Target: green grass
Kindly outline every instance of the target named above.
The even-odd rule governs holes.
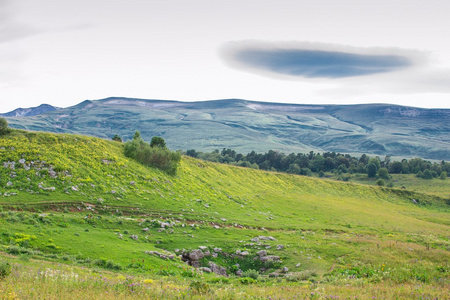
[[[0,138],[0,250],[24,259],[6,258],[15,263],[14,275],[1,282],[0,289],[19,295],[13,280],[25,280],[31,290],[31,278],[22,272],[27,268],[35,268],[29,258],[43,260],[38,264],[63,264],[64,268],[113,272],[113,276],[145,276],[165,282],[179,278],[184,283],[177,283],[185,293],[191,285],[201,290],[204,282],[209,282],[208,296],[228,290],[230,295],[263,296],[254,285],[265,290],[265,294],[284,295],[285,288],[295,297],[294,287],[304,296],[316,291],[323,299],[328,292],[343,295],[351,295],[359,285],[368,284],[372,295],[388,295],[388,290],[397,296],[415,292],[415,287],[421,286],[425,294],[436,296],[442,291],[449,291],[449,207],[444,197],[446,187],[436,185],[431,192],[395,189],[262,171],[217,164],[183,157],[176,176],[170,176],[159,170],[145,167],[123,156],[123,144],[89,137],[15,131]],[[229,268],[237,262],[250,274],[261,267],[253,258],[259,250],[266,249],[270,255],[280,256],[283,262],[263,271],[254,283],[230,276],[231,283],[215,286],[216,277],[210,274],[202,274],[199,285],[185,273],[188,267],[177,257],[170,261],[144,252],[156,251],[176,254],[176,249],[192,250],[200,246],[219,247],[228,255],[239,250],[251,252],[244,260],[227,255],[204,259],[201,263],[206,266],[208,259]],[[268,278],[270,272],[279,271],[286,266],[291,274],[279,279]],[[94,285],[85,287],[97,294],[93,298],[100,297],[106,288]],[[251,242],[257,236],[273,236],[277,241]],[[171,222],[174,226],[162,230],[158,222]],[[60,281],[57,286],[66,292],[72,289]],[[39,289],[46,289],[46,282],[39,281]],[[109,297],[126,297],[119,291]],[[361,298],[370,298],[366,292],[360,292]],[[136,241],[130,235],[139,235]]]

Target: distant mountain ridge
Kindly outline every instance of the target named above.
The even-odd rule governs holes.
[[[7,117],[26,117],[38,115],[46,112],[53,111],[58,109],[60,108],[47,104],[42,104],[36,107],[26,108],[18,108],[12,111],[6,113],[0,114],[0,116]]]
[[[312,105],[258,102],[239,99],[231,99],[190,102],[113,97],[100,100],[86,100],[74,106],[45,112],[37,115],[24,118],[18,117],[8,118],[11,127],[41,131],[76,133],[107,138],[112,138],[116,133],[125,139],[130,139],[135,130],[139,130],[144,139],[150,140],[152,136],[162,136],[170,148],[175,149],[207,151],[225,148],[231,148],[244,154],[251,151],[264,152],[271,149],[286,152],[331,151],[354,154],[388,155],[406,157],[416,156],[428,159],[450,160],[450,109],[427,109],[386,104],[332,105]]]

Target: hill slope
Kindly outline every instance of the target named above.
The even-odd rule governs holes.
[[[135,130],[139,130],[144,138],[149,139],[153,136],[162,136],[172,149],[195,149],[201,151],[211,151],[216,149],[231,148],[244,153],[254,150],[261,152],[272,149],[287,152],[332,151],[357,154],[361,153],[407,157],[418,156],[429,159],[450,160],[450,109],[424,109],[383,104],[361,105],[303,105],[256,102],[236,99],[196,102],[186,102],[117,98],[108,98],[95,101],[85,101],[72,107],[49,112],[33,117],[8,119],[11,127],[39,131],[78,133],[107,138],[111,138],[117,134],[128,140]]]
[[[193,249],[204,246],[212,252],[214,248],[221,248],[224,253],[201,260],[201,264],[207,266],[209,261],[227,267],[229,273],[233,264],[239,263],[243,271],[262,268],[264,274],[284,267],[308,279],[331,280],[336,283],[354,279],[355,285],[362,280],[375,281],[416,282],[448,285],[449,237],[450,228],[449,207],[443,199],[418,193],[267,172],[216,164],[183,157],[177,176],[170,176],[158,170],[145,167],[123,156],[123,144],[90,137],[71,135],[14,131],[9,135],[0,137],[0,200],[2,208],[0,227],[2,249],[13,254],[25,253],[46,259],[63,261],[67,263],[126,270],[133,273],[162,274],[160,267],[168,268],[168,274],[179,274],[182,262],[177,258],[166,260],[145,251],[157,251],[175,256],[177,249]],[[282,262],[269,264],[253,259],[261,249],[281,258]]]

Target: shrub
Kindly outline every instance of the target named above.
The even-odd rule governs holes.
[[[5,118],[0,118],[0,135],[3,135],[8,133],[9,131],[8,127],[8,123]]]
[[[244,272],[243,272],[242,276],[245,277],[253,278],[253,279],[257,280],[259,276],[259,272],[258,271],[253,269],[250,269],[248,270]]]
[[[171,151],[165,147],[165,142],[161,137],[155,141],[151,140],[154,145],[153,147],[149,144],[143,141],[139,134],[135,133],[133,140],[126,143],[124,148],[125,156],[132,158],[144,165],[157,168],[171,175],[175,175],[177,171],[178,166],[181,159],[180,153]]]
[[[112,139],[114,141],[122,143],[120,142],[122,142],[122,138],[116,134]]]
[[[12,269],[11,265],[7,262],[0,262],[0,279],[3,279],[10,275]]]
[[[382,179],[378,179],[376,182],[377,185],[380,186],[384,186],[385,185],[385,181]]]
[[[313,270],[303,270],[305,271],[298,272],[290,275],[286,277],[286,280],[289,281],[293,282],[304,281],[312,279],[317,276],[317,273]]]
[[[389,180],[389,176],[390,178],[387,168],[380,168],[378,171],[378,177],[381,179]]]
[[[242,284],[251,284],[256,283],[256,280],[252,278],[248,277],[244,277],[240,278],[241,285]]]

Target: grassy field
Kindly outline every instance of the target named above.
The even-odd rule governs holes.
[[[392,183],[393,187],[399,189],[430,195],[445,199],[450,199],[450,182],[448,178],[444,180],[437,178],[426,180],[419,178],[414,174],[390,174],[391,179],[386,182],[388,183]],[[369,185],[377,185],[377,179],[369,178],[364,174],[353,174],[349,177],[349,181],[362,184]],[[330,174],[330,177],[335,177],[335,174]]]
[[[183,156],[177,175],[170,176],[158,170],[145,167],[123,156],[123,144],[84,136],[15,131],[0,138],[0,249],[3,253],[0,268],[9,262],[13,271],[0,282],[0,298],[23,299],[45,298],[49,299],[74,298],[82,289],[91,298],[223,298],[294,298],[331,299],[336,296],[362,299],[385,298],[445,299],[450,291],[450,241],[450,209],[445,196],[450,181],[439,182],[429,191],[418,186],[431,186],[429,181],[405,177],[399,184],[409,184],[407,189],[388,188],[269,172],[216,164]],[[184,250],[190,251],[203,246],[212,253],[215,247],[223,250],[216,256],[205,257],[200,262],[203,267],[211,261],[228,269],[229,277],[195,271],[177,256]],[[280,262],[263,263],[255,258],[261,249],[280,257]],[[236,263],[244,273],[243,278],[232,274]],[[157,251],[173,258],[167,259],[148,251]],[[246,256],[235,255],[236,251],[248,251]],[[269,240],[255,238],[262,236],[273,238]]]

